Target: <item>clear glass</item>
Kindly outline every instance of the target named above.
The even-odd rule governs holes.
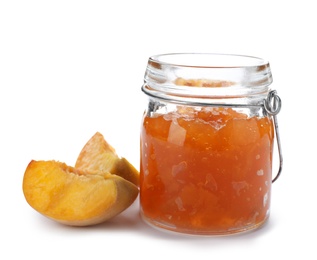
[[[149,58],[142,89],[148,97],[148,105],[144,113],[141,130],[140,195],[141,217],[152,226],[181,233],[203,235],[226,235],[254,229],[262,225],[269,218],[271,190],[273,141],[274,137],[273,120],[266,112],[263,106],[263,101],[267,96],[272,79],[269,63],[259,58],[235,55],[213,54],[189,54],[159,54]]]

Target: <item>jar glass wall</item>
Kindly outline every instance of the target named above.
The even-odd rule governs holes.
[[[266,112],[263,103],[268,94],[272,79],[269,64],[264,60],[252,57],[233,55],[207,54],[169,54],[150,57],[145,75],[145,80],[142,90],[148,95],[148,105],[144,114],[141,129],[140,195],[141,215],[146,222],[155,227],[188,234],[213,235],[221,235],[241,232],[259,227],[268,219],[270,210],[274,129],[272,117]]]

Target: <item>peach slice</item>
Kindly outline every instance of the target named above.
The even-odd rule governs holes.
[[[91,172],[109,172],[116,175],[120,176],[138,186],[139,186],[139,173],[129,161],[123,157],[121,158],[118,156],[114,148],[109,144],[107,142],[102,134],[97,131],[85,145],[81,151],[76,161],[75,168],[86,171]]]
[[[40,213],[58,222],[69,225],[76,226],[87,226],[101,223],[117,215],[130,206],[134,201],[138,195],[139,190],[137,186],[119,176],[104,172],[97,174],[88,173],[57,161],[38,161],[32,160],[27,167],[23,179],[23,191],[26,199],[30,206]]]

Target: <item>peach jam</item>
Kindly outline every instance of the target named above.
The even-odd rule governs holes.
[[[148,105],[142,120],[140,151],[140,195],[141,215],[144,221],[152,226],[171,231],[190,234],[207,235],[221,235],[237,233],[254,229],[265,223],[269,216],[270,208],[274,130],[274,121],[272,115],[265,106],[272,80],[269,63],[261,59],[247,56],[215,54],[166,54],[150,57],[146,71],[142,89],[148,98]]]

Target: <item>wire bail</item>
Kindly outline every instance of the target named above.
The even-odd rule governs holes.
[[[275,129],[277,144],[279,155],[279,169],[277,174],[272,181],[273,184],[279,177],[282,171],[283,161],[282,151],[281,146],[278,123],[277,118],[277,114],[280,112],[282,103],[280,98],[277,94],[276,90],[273,90],[268,93],[267,99],[264,100],[264,107],[266,111],[269,115],[273,116],[273,120]]]

